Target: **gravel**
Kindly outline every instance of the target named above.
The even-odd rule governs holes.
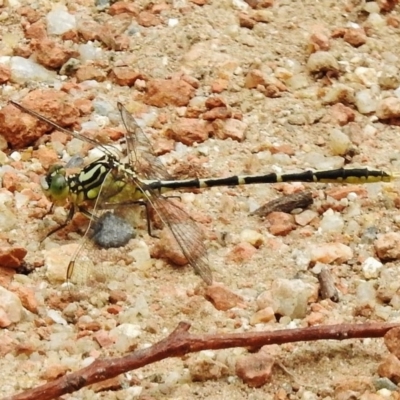
[[[98,357],[119,356],[130,350],[145,348],[167,336],[181,320],[191,321],[193,333],[273,330],[322,324],[399,321],[399,220],[400,188],[398,184],[345,185],[284,183],[236,188],[214,188],[179,194],[185,209],[205,232],[210,264],[217,283],[207,289],[189,266],[173,266],[155,254],[159,240],[148,235],[143,210],[131,210],[137,235],[122,248],[92,251],[92,263],[102,282],[90,282],[72,291],[64,283],[68,264],[88,224],[86,219],[77,215],[68,227],[44,241],[47,232],[65,221],[66,213],[63,204],[53,208],[40,189],[40,180],[58,155],[64,164],[74,155],[89,163],[103,154],[86,144],[53,131],[7,104],[9,98],[36,108],[49,118],[105,143],[122,139],[124,130],[116,111],[117,101],[122,102],[140,123],[174,177],[199,177],[368,166],[393,171],[400,171],[400,145],[399,138],[400,99],[399,43],[400,9],[397,1],[355,2],[302,2],[190,0],[170,2],[117,2],[86,0],[60,5],[44,2],[7,1],[1,9],[0,81],[2,85],[0,160],[0,248],[28,250],[19,271],[0,267],[0,384],[5,397],[91,364]],[[103,392],[95,387],[67,395],[65,399],[132,398],[162,398],[262,399],[271,397],[297,399],[340,398],[394,398],[397,358],[389,357],[382,339],[298,343],[271,348],[251,355],[246,349],[212,351],[157,363],[125,375]],[[314,201],[308,210],[294,216],[281,213],[265,219],[248,214],[274,198],[295,193],[310,188]],[[315,273],[322,266],[328,270],[340,295],[337,303],[319,298]],[[238,363],[244,357],[255,372],[258,359],[268,360],[261,380],[255,385]],[[40,64],[46,54],[39,54],[45,41],[48,45],[48,68]],[[272,366],[282,364],[287,374]]]

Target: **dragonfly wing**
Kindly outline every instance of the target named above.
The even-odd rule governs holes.
[[[172,201],[160,196],[150,201],[161,219],[169,228],[188,262],[199,276],[210,286],[213,280],[211,270],[209,264],[207,252],[205,245],[205,237],[202,231],[197,224],[185,211]]]
[[[118,108],[121,114],[122,119],[126,129],[126,143],[128,152],[129,162],[138,176],[149,179],[153,179],[168,180],[173,179],[161,161],[156,155],[150,141],[138,124],[134,118],[121,103],[118,103]]]

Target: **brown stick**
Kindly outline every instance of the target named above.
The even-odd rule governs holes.
[[[271,332],[255,332],[224,334],[193,335],[188,332],[190,328],[190,323],[181,322],[175,330],[166,338],[148,348],[136,351],[124,357],[108,359],[98,359],[89,366],[48,383],[41,386],[2,400],[34,400],[38,399],[45,400],[57,398],[67,393],[71,393],[91,384],[115,377],[118,375],[170,357],[180,357],[186,354],[208,349],[221,349],[237,347],[248,347],[257,348],[265,345],[304,341],[310,341],[327,339],[340,340],[355,338],[375,338],[384,336],[389,330],[400,325],[396,324],[375,323],[367,324],[348,324],[317,326],[305,328],[280,330]]]

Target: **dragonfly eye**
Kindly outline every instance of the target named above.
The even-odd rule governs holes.
[[[69,194],[69,187],[67,182],[65,169],[62,166],[56,165],[50,168],[48,173],[41,182],[42,189],[46,195],[51,201],[56,202],[65,201]]]

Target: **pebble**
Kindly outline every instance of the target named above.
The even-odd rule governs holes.
[[[69,244],[43,251],[44,263],[46,270],[46,277],[51,284],[60,284],[60,282],[65,282],[66,278],[67,270],[69,262],[77,249],[79,245],[77,242]]]
[[[314,51],[328,51],[330,48],[330,31],[322,26],[318,25],[312,29],[312,33],[309,39],[311,45]]]
[[[111,71],[110,78],[117,84],[121,86],[133,86],[138,79],[143,79],[143,75],[139,72],[129,67],[114,67]]]
[[[309,225],[314,219],[318,217],[319,214],[315,211],[311,210],[306,210],[298,214],[294,215],[294,218],[297,225],[304,226]]]
[[[206,297],[210,299],[216,309],[221,311],[225,311],[230,309],[234,307],[239,307],[243,308],[245,306],[244,299],[240,296],[236,294],[229,289],[225,286],[221,284],[215,284],[215,283],[207,287],[206,292]]]
[[[254,325],[262,323],[267,323],[271,321],[275,321],[275,315],[274,311],[272,307],[266,307],[266,308],[259,310],[251,316],[250,321],[250,325]]]
[[[241,263],[245,261],[248,261],[257,251],[257,250],[254,246],[247,242],[241,242],[234,246],[234,248],[230,251],[228,255],[228,259],[232,261],[237,263]]]
[[[165,107],[170,105],[180,107],[187,106],[190,100],[195,94],[195,88],[184,80],[175,78],[176,79],[153,79],[148,81],[146,87],[146,92],[143,99],[144,103],[150,105],[158,107]]]
[[[106,77],[106,73],[97,67],[93,65],[83,65],[78,68],[75,75],[78,82],[88,81],[90,80],[94,80],[98,82],[102,82],[105,81]]]
[[[384,119],[382,120],[393,118],[399,118],[400,116],[400,99],[396,97],[387,97],[387,98],[380,100],[376,108],[376,116],[380,119]]]
[[[242,242],[246,242],[250,244],[256,248],[259,248],[264,242],[264,237],[260,232],[250,229],[245,229],[240,232],[240,238]]]
[[[294,217],[293,215],[286,213],[276,211],[271,213],[266,216],[266,221],[270,224],[269,229],[270,233],[276,236],[285,236],[289,234],[296,227]]]
[[[380,391],[383,389],[384,389],[388,390],[392,392],[396,392],[398,388],[398,386],[390,380],[387,378],[376,378],[374,381],[374,385],[377,390]],[[390,396],[383,396],[386,398],[390,399]]]
[[[136,232],[131,224],[112,212],[105,212],[96,220],[92,226],[93,230],[92,239],[97,245],[103,248],[115,248],[125,246],[130,240],[136,236]]]
[[[320,223],[320,230],[325,233],[341,233],[343,230],[344,225],[344,221],[340,213],[336,212],[331,209],[328,209],[323,215],[323,216]]]
[[[43,82],[53,82],[56,80],[56,76],[54,72],[48,70],[39,64],[32,60],[17,56],[13,56],[15,57],[11,57],[10,65],[11,77],[11,81],[21,84],[27,83],[32,81]]]
[[[272,369],[275,362],[274,357],[270,355],[266,349],[262,349],[256,354],[252,354],[239,358],[236,363],[235,370],[238,377],[244,381],[249,387],[253,387],[257,388],[262,386],[269,382],[271,378],[272,374]]]
[[[312,73],[331,73],[338,74],[339,70],[339,65],[336,59],[330,52],[322,51],[318,51],[318,52],[311,54],[307,62],[307,66],[308,70]]]
[[[13,285],[11,288],[12,292],[14,292],[19,298],[23,307],[29,311],[33,313],[38,313],[38,302],[35,296],[35,291],[31,288],[19,285]]]
[[[274,313],[283,316],[287,316],[293,319],[300,319],[305,317],[307,312],[307,307],[310,297],[314,295],[316,290],[314,286],[299,279],[276,279],[273,283],[271,293],[273,300],[273,305]]]
[[[59,44],[53,40],[45,38],[45,39],[39,41],[35,47],[35,51],[36,59],[38,63],[48,68],[53,69],[58,69],[72,57],[78,57],[78,52],[71,50],[67,49]]]
[[[24,314],[24,309],[20,300],[18,296],[14,293],[0,286],[0,310],[2,310],[0,321],[0,327],[4,328],[14,323],[20,322]]]
[[[10,247],[0,246],[0,266],[8,268],[16,269],[21,266],[22,262],[25,257],[27,253],[27,249],[20,247]]]
[[[122,323],[116,327],[111,330],[111,333],[117,337],[120,335],[123,335],[129,338],[135,338],[139,337],[142,333],[142,329],[141,329],[140,325],[133,324],[127,323]]]
[[[390,330],[386,333],[384,337],[384,341],[386,346],[390,352],[391,353],[398,358],[400,357],[400,328],[397,327]]]
[[[8,206],[0,201],[0,232],[8,232],[16,227],[18,222],[16,215],[10,210]]]
[[[69,368],[61,363],[56,363],[58,364],[52,364],[45,367],[45,369],[40,375],[41,378],[47,381],[52,381],[64,375],[68,372]]]
[[[186,145],[191,146],[195,143],[201,143],[208,139],[210,131],[207,121],[191,118],[180,118],[179,120],[166,130],[166,134],[171,138]]]
[[[191,356],[187,361],[187,365],[189,369],[191,379],[194,381],[203,382],[211,380],[218,380],[229,375],[229,368],[223,362],[217,361],[212,358],[205,352],[202,352],[197,355]]]
[[[339,126],[344,126],[351,122],[355,121],[355,113],[351,108],[346,106],[341,103],[337,103],[333,105],[332,106],[329,111],[332,118]]]
[[[369,281],[367,282],[363,281],[359,283],[359,284],[356,291],[357,302],[357,306],[361,308],[374,308],[376,304],[376,293],[373,281]]]
[[[9,66],[2,64],[0,64],[0,84],[3,84],[9,81],[11,77],[11,70]]]
[[[329,243],[317,245],[313,245],[310,253],[311,263],[314,264],[318,262],[325,264],[337,263],[338,264],[344,263],[349,260],[353,258],[353,252],[350,247],[338,242],[333,243]]]
[[[333,104],[338,103],[351,104],[355,104],[355,90],[351,87],[347,85],[339,83],[341,84],[334,84],[326,90],[324,97],[323,95],[322,102],[325,104]]]
[[[376,97],[372,92],[370,89],[366,89],[356,92],[355,97],[355,104],[357,108],[358,111],[362,114],[369,114],[376,111],[378,106],[378,102]]]
[[[223,140],[225,140],[229,138],[237,141],[242,142],[245,138],[245,133],[247,128],[247,124],[240,120],[231,118],[223,121],[221,120],[217,120],[212,123],[213,131],[216,138]]]
[[[396,384],[400,383],[400,360],[393,354],[389,354],[378,367],[377,373],[381,376],[389,379]]]
[[[57,310],[50,309],[48,310],[47,311],[47,316],[52,319],[55,323],[66,326],[68,325],[68,322],[62,317],[61,312]]]
[[[380,261],[372,257],[368,257],[362,264],[362,268],[363,274],[366,279],[375,279],[379,277],[380,270],[382,269],[383,265]]]
[[[400,257],[400,233],[396,232],[390,232],[388,233],[379,235],[377,240],[374,243],[375,250],[380,260],[385,261],[398,260]]]
[[[78,50],[78,51],[80,55],[80,60],[82,63],[99,59],[101,57],[102,53],[101,49],[100,48],[95,46],[92,42],[90,42],[83,44],[79,45]]]
[[[377,30],[381,29],[386,26],[386,20],[378,13],[371,13],[368,17],[364,24],[367,26],[370,26]]]
[[[367,37],[367,36],[363,28],[347,28],[344,34],[343,39],[354,47],[358,47],[366,43]]]
[[[342,130],[338,129],[332,129],[329,136],[329,141],[328,143],[333,155],[345,155],[349,150],[352,144],[348,135],[343,132]],[[334,105],[337,106],[339,105]]]
[[[93,339],[103,348],[112,346],[115,342],[116,339],[112,336],[111,332],[108,332],[104,330],[99,330],[93,334]]]
[[[47,31],[49,35],[61,35],[67,32],[76,28],[76,17],[68,12],[67,7],[62,5],[58,4],[53,8],[53,10],[48,13],[46,17],[47,27]]]

